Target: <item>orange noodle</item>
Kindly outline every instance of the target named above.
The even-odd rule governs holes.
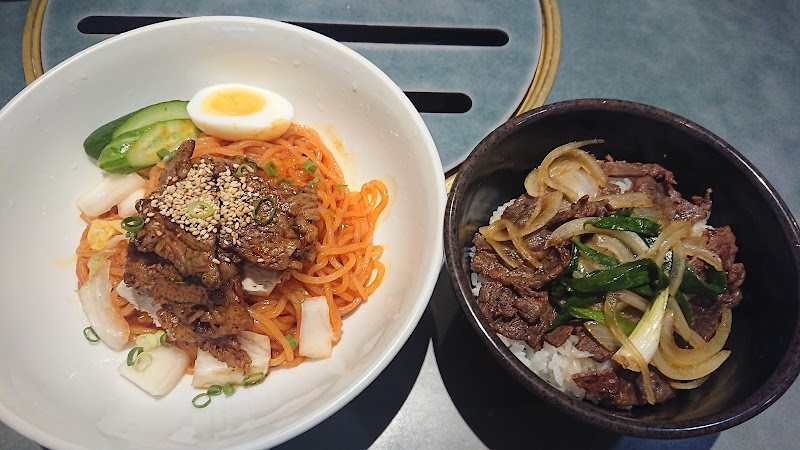
[[[341,170],[333,155],[313,129],[294,124],[280,138],[270,141],[247,140],[228,142],[205,136],[196,140],[193,158],[205,155],[220,157],[245,156],[264,168],[265,164],[277,170],[277,177],[266,177],[274,184],[288,182],[297,185],[313,184],[317,187],[320,219],[315,225],[319,230],[316,259],[298,271],[291,271],[288,279],[280,284],[268,295],[246,294],[249,312],[254,321],[254,331],[268,336],[273,344],[270,366],[292,367],[304,361],[290,340],[297,342],[301,317],[299,305],[306,297],[323,296],[327,299],[335,342],[341,338],[343,317],[352,312],[378,288],[385,274],[385,268],[380,259],[384,248],[373,243],[373,235],[380,214],[387,206],[389,195],[386,186],[378,180],[369,181],[356,191],[347,185]],[[127,319],[133,336],[156,330],[148,315],[135,309],[123,298],[112,291],[112,298],[119,314]],[[88,277],[88,261],[96,252],[87,241],[88,225],[77,249],[77,273],[80,287]],[[116,243],[110,254],[112,287],[122,280],[127,239]],[[139,173],[146,179],[146,196],[155,191],[163,166],[162,162]],[[121,219],[114,208],[101,219]],[[303,170],[308,159],[316,166],[316,170]]]

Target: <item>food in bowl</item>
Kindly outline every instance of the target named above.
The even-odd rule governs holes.
[[[723,349],[732,326],[732,309],[739,304],[745,272],[743,264],[736,262],[736,239],[730,228],[706,225],[711,211],[711,192],[685,200],[675,188],[674,174],[660,165],[597,159],[582,148],[602,140],[571,142],[552,150],[524,180],[524,194],[501,206],[474,237],[470,263],[477,305],[494,331],[526,366],[557,389],[619,409],[666,402],[679,390],[699,387],[731,354]]]
[[[271,91],[238,84],[224,84],[203,89],[190,101],[171,101],[149,106],[105,124],[88,137],[83,147],[109,175],[77,201],[87,223],[77,251],[78,294],[91,326],[84,330],[88,340],[122,351],[133,338],[134,343],[118,372],[154,396],[166,395],[187,371],[192,374],[192,386],[207,389],[191,401],[196,407],[207,407],[212,396],[261,383],[272,366],[294,367],[308,358],[327,358],[342,334],[342,317],[351,313],[377,289],[383,279],[382,246],[372,243],[377,220],[390,199],[385,183],[373,179],[357,190],[349,188],[337,161],[313,129],[292,123],[292,104]]]

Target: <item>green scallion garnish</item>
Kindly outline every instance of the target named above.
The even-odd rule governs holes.
[[[169,348],[174,346],[174,344],[167,342],[167,337],[166,333],[165,333],[161,335],[159,339],[159,343],[161,346]]]
[[[93,344],[96,343],[100,342],[100,338],[99,337],[91,326],[90,326],[83,329],[83,334],[86,340]]]
[[[147,369],[152,363],[153,359],[151,354],[147,353],[140,353],[136,358],[133,365],[134,369],[141,372]]]
[[[321,179],[318,175],[311,180],[309,182],[309,186],[314,187]]]
[[[229,382],[222,386],[222,391],[225,395],[226,396],[230,396],[234,394],[236,390],[236,386],[231,382]]]
[[[272,161],[270,161],[265,165],[264,169],[269,176],[274,178],[278,176],[279,174],[279,170],[276,164]]]
[[[277,179],[276,186],[280,186],[280,185],[285,183],[291,185],[293,184],[291,178],[282,178],[278,180]]]
[[[308,294],[304,289],[300,288],[296,288],[289,292],[288,297],[289,301],[294,304],[299,305],[303,303],[308,297]],[[302,299],[298,300],[296,295],[294,295],[296,291],[302,294]]]
[[[133,347],[129,352],[127,356],[127,364],[128,366],[132,366],[135,364],[137,356],[141,353],[142,353],[144,348],[136,346],[138,347]]]
[[[309,159],[308,159],[302,164],[302,169],[306,172],[310,174],[316,172],[317,168],[317,166],[314,162]]]
[[[215,212],[214,207],[210,203],[203,201],[195,201],[190,203],[187,207],[187,212],[189,216],[195,218],[202,219],[206,218],[210,216]]]
[[[346,184],[336,184],[335,187],[338,188],[343,188],[349,186]]]
[[[242,385],[244,388],[248,388],[254,386],[263,382],[265,378],[265,374],[262,372],[256,372],[247,376],[243,381]]]
[[[271,195],[266,197],[262,197],[258,199],[252,212],[252,216],[255,221],[260,225],[267,224],[273,219],[276,212],[276,204],[274,199]],[[259,210],[261,206],[265,201],[270,204],[270,209],[265,219],[260,219],[258,215]]]
[[[156,155],[164,162],[169,162],[177,154],[177,150],[171,151],[170,151],[166,149],[161,149],[156,152]]]
[[[291,334],[286,334],[285,337],[289,343],[292,349],[296,349],[298,347],[298,343],[295,340]]]
[[[252,173],[255,171],[250,165],[246,164],[240,164],[237,168],[235,173],[237,177],[242,177],[246,175],[245,171]]]
[[[204,392],[199,394],[192,399],[192,404],[197,408],[204,408],[210,404],[211,400],[211,398],[207,392]],[[199,402],[204,399],[206,400],[203,402]]]
[[[220,395],[223,391],[223,386],[215,384],[216,385],[212,385],[208,388],[207,393],[209,396],[213,396]]]
[[[127,232],[134,233],[140,230],[144,225],[144,219],[139,216],[130,216],[123,219],[120,224],[121,228]]]

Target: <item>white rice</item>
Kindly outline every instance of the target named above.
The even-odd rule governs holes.
[[[498,336],[517,358],[534,373],[554,387],[579,399],[586,398],[586,391],[575,384],[572,378],[573,375],[584,372],[604,369],[611,366],[610,361],[599,363],[591,358],[591,353],[574,348],[580,338],[572,334],[565,343],[557,348],[546,342],[541,350],[535,351],[523,341],[510,339],[499,334]]]
[[[574,335],[570,336],[566,342],[557,348],[545,341],[542,350],[535,351],[523,341],[511,339],[499,334],[500,339],[523,364],[541,378],[556,388],[579,399],[586,399],[586,391],[574,383],[572,376],[579,373],[607,368],[611,365],[610,361],[599,363],[591,359],[591,353],[574,348],[580,338]],[[487,279],[479,274],[472,272],[471,277],[472,291],[476,298],[479,294],[481,283]],[[499,219],[505,209],[513,203],[515,199],[512,199],[501,206],[493,213],[489,221],[490,224]],[[468,249],[468,255],[470,259],[475,255],[476,250],[474,246]]]

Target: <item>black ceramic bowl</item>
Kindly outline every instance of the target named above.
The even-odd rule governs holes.
[[[800,234],[793,216],[770,184],[742,155],[718,137],[687,119],[654,107],[619,100],[583,99],[547,105],[507,121],[482,141],[461,166],[448,198],[444,227],[446,265],[461,306],[480,337],[500,363],[510,374],[537,396],[571,416],[606,429],[646,438],[681,438],[717,432],[748,420],[776,401],[790,386],[800,371],[800,293],[798,283],[800,267]],[[576,399],[553,388],[523,365],[501,342],[481,313],[471,289],[468,250],[477,228],[486,224],[492,212],[501,204],[524,193],[523,179],[551,150],[566,142],[602,138],[606,143],[586,148],[598,158],[608,154],[621,161],[658,163],[675,173],[679,191],[686,197],[704,194],[706,188],[713,188],[710,225],[730,225],[737,237],[738,259],[746,265],[743,302],[734,310],[732,332],[726,346],[733,354],[702,387],[682,393],[663,405],[636,407],[629,411],[615,410]]]

